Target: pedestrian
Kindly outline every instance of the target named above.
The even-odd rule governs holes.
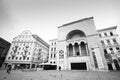
[[[7,69],[7,73],[10,74],[12,68],[11,65],[8,65]]]
[[[59,71],[61,71],[61,67],[59,65]]]

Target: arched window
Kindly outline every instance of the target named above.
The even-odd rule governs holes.
[[[74,48],[75,48],[75,52],[76,56],[79,56],[79,47],[78,43],[75,43]]]
[[[73,48],[72,44],[69,44],[69,56],[73,56]]]
[[[82,56],[87,56],[86,45],[84,42],[81,42],[80,46],[81,48],[81,52]]]

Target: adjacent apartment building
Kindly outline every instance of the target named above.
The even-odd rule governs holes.
[[[116,30],[117,26],[112,27],[104,29],[98,30],[96,30],[96,27],[94,23],[93,17],[89,17],[89,18],[80,19],[80,20],[68,23],[58,27],[58,35],[57,39],[50,40],[51,44],[50,43],[49,56],[49,64],[58,66],[56,68],[56,69],[67,70],[105,70],[120,70],[120,47],[118,39],[118,34],[117,36]]]
[[[14,38],[11,44],[11,46],[6,58],[4,66],[6,67],[6,66],[10,64],[11,65],[15,68],[13,69],[22,68],[36,68],[38,65],[43,64],[48,62],[49,45],[48,43],[47,43],[37,35],[36,34],[32,34],[30,31],[26,30],[27,31],[24,31],[19,35]]]
[[[116,32],[117,26],[113,26],[113,27],[106,28],[104,29],[98,30],[98,35],[99,33],[100,41],[102,46],[103,52],[104,50],[104,55],[107,63],[108,69],[109,70],[120,70],[120,46],[118,34]]]

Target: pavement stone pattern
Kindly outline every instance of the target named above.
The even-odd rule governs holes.
[[[5,70],[1,70],[0,73],[0,80],[120,80],[120,72],[112,71],[113,72],[107,71],[78,71],[80,70],[76,71],[78,70],[68,71],[64,71],[50,70],[46,70],[38,71],[28,72],[16,71],[12,71],[11,74],[7,74]]]

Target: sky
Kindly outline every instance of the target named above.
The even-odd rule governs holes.
[[[26,30],[30,30],[33,34],[37,34],[39,36],[44,40],[49,43],[49,40],[57,38],[58,25],[59,26],[74,21],[93,16],[94,17],[94,21],[97,29],[100,29],[109,27],[114,26],[118,26],[117,29],[118,35],[120,32],[120,0],[0,0],[0,37],[10,42],[12,42],[13,38],[17,36],[22,33],[22,31]]]

